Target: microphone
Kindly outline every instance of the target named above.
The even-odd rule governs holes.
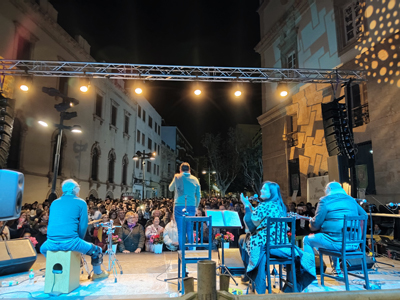
[[[367,204],[367,200],[365,199],[356,199],[357,202],[361,205],[365,204],[366,202]]]
[[[386,204],[387,206],[392,207],[398,207],[400,204],[400,203],[394,203],[390,202],[389,204]]]
[[[254,194],[253,196],[249,197],[249,200],[253,200],[258,201],[258,194]]]

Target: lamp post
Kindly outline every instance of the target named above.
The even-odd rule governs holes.
[[[77,133],[81,133],[81,128],[79,125],[69,126],[64,125],[64,120],[69,120],[73,118],[77,117],[77,112],[66,112],[66,110],[80,103],[77,99],[68,97],[64,95],[59,91],[53,88],[42,87],[42,92],[54,97],[63,99],[63,102],[55,105],[56,110],[60,113],[60,124],[54,124],[59,131],[58,133],[56,151],[54,160],[53,175],[52,185],[50,197],[52,201],[56,199],[55,189],[56,191],[56,184],[59,166],[60,156],[60,152],[63,130],[66,129]],[[39,121],[38,123],[45,127],[49,126],[43,121]]]
[[[210,171],[210,166],[208,170],[209,171],[204,170],[203,169],[202,174],[207,174],[208,172],[208,179],[209,195],[209,199],[210,197],[210,177],[211,173],[214,174],[216,174],[216,171]]]
[[[144,199],[145,185],[145,161],[146,159],[155,160],[156,152],[148,152],[147,154],[145,150],[142,151],[144,152],[137,151],[135,155],[133,156],[133,160],[138,161],[136,160],[141,160],[142,168],[142,200]]]

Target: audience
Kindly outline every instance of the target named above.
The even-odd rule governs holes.
[[[150,240],[151,236],[157,235],[161,235],[163,233],[164,229],[161,225],[160,227],[160,218],[158,217],[154,217],[153,222],[153,224],[146,227],[146,229],[145,233],[146,237],[145,250],[149,252],[154,252],[154,246],[151,242]]]
[[[138,214],[131,212],[127,212],[125,216],[125,221],[122,226],[118,231],[118,235],[121,240],[118,245],[119,251],[124,253],[128,253],[132,252],[136,253],[140,253],[144,245],[145,240],[145,236],[143,226],[138,223]]]

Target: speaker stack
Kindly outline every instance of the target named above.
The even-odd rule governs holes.
[[[0,168],[6,168],[7,159],[11,142],[12,128],[13,130],[14,113],[15,101],[16,100],[4,97],[0,92]]]
[[[0,199],[0,221],[4,221],[11,220],[18,218],[20,214],[22,205],[24,188],[24,175],[19,172],[8,170],[0,170],[0,182],[1,186]]]
[[[35,249],[29,239],[14,239],[12,240],[4,241],[0,241],[0,276],[11,274],[24,272],[28,271],[37,259],[37,254]]]

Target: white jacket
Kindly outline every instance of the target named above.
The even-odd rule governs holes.
[[[176,222],[173,220],[172,220],[165,226],[164,233],[164,243],[168,249],[172,251],[176,251],[178,248],[179,247],[173,244],[174,243],[178,243],[179,239],[178,235],[178,231]]]

